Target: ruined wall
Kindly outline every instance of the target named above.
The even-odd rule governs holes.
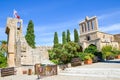
[[[119,44],[119,50],[120,48],[120,34],[116,34],[114,35],[115,41],[117,41]]]

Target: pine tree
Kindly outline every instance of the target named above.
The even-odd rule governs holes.
[[[58,39],[58,35],[56,31],[54,34],[54,45],[59,43]]]
[[[79,41],[79,37],[78,32],[75,28],[74,31],[74,42],[78,43]]]
[[[70,42],[71,41],[70,36],[70,32],[71,31],[67,30],[67,42]]]
[[[34,29],[34,25],[31,19],[28,24],[27,31],[27,32],[25,36],[25,38],[27,42],[29,45],[30,46],[33,48],[35,48],[35,38]]]
[[[62,32],[62,44],[65,44],[66,42],[66,36],[65,32]]]

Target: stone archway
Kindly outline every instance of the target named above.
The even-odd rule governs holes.
[[[91,44],[87,47],[93,46],[97,48],[98,47],[94,44]]]
[[[90,44],[84,51],[84,52],[89,53],[93,53],[97,52],[97,46],[93,44]]]

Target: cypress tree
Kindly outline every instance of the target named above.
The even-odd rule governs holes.
[[[74,42],[78,43],[79,41],[79,37],[78,32],[75,28],[74,31]]]
[[[59,43],[58,39],[58,35],[56,31],[54,34],[54,45]]]
[[[71,31],[67,30],[67,42],[70,42],[71,41],[70,36],[70,32]]]
[[[35,38],[34,29],[34,25],[31,19],[28,24],[27,31],[27,32],[25,36],[25,38],[29,46],[32,46],[30,47],[35,48]]]
[[[66,42],[66,36],[65,32],[62,32],[62,44],[65,44]]]

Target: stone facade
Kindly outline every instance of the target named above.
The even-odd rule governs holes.
[[[114,35],[115,41],[119,43],[119,49],[120,47],[120,34],[116,34]]]
[[[118,49],[120,48],[119,45],[118,41],[114,40],[116,39],[114,35],[102,32],[98,30],[98,24],[97,17],[96,16],[89,18],[90,17],[86,17],[85,20],[81,21],[79,25],[80,27],[80,45],[82,46],[83,50],[89,46],[91,44],[96,45],[98,50],[100,51],[101,50],[103,46],[108,45],[110,45]]]
[[[9,18],[7,19],[6,32],[8,36],[8,56],[7,58],[8,62],[8,66],[11,67],[18,67],[24,65],[33,65],[38,63],[42,63],[44,59],[45,60],[49,62],[48,50],[52,48],[51,46],[41,46],[37,47],[34,49],[29,46],[26,41],[25,38],[22,33],[23,20],[21,19],[13,18]]]

